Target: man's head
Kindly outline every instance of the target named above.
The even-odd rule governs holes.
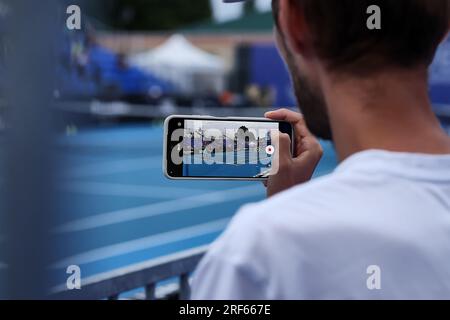
[[[352,78],[368,78],[380,72],[386,72],[404,69],[425,68],[431,63],[439,43],[445,36],[449,28],[450,0],[273,0],[273,11],[276,23],[276,31],[279,48],[289,68],[298,102],[310,130],[319,137],[331,140],[332,136],[328,115],[328,111],[323,89],[318,78],[318,67],[337,79]],[[370,30],[367,26],[367,20],[371,16],[366,12],[371,5],[377,5],[381,10],[381,29]]]

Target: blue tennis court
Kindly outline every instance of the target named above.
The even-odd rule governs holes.
[[[130,125],[109,126],[78,130],[77,134],[61,137],[59,144],[60,160],[65,169],[60,178],[61,189],[55,197],[58,201],[58,224],[54,230],[57,247],[53,268],[58,272],[58,282],[65,282],[67,265],[75,264],[80,266],[84,277],[111,270],[178,251],[210,243],[223,231],[230,219],[243,204],[264,199],[265,193],[264,187],[259,183],[219,181],[169,181],[162,174],[162,152],[163,130],[162,125],[134,124]],[[321,175],[331,171],[337,164],[330,144],[325,144],[326,154],[316,174]]]
[[[184,156],[183,163],[183,177],[221,177],[225,176],[238,178],[255,177],[266,172],[270,171],[271,157],[266,154],[265,152],[260,154],[256,149],[254,150],[249,150],[222,152],[218,152],[213,155],[208,155],[212,163],[205,165],[204,158],[205,156],[201,153]]]

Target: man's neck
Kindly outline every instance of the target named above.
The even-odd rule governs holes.
[[[433,154],[450,154],[450,139],[442,129],[437,118],[434,114],[428,96],[426,70],[419,72],[401,72],[394,74],[382,74],[367,80],[358,79],[354,80],[330,82],[324,85],[326,98],[329,109],[330,118],[336,150],[341,161],[353,154],[364,150],[377,149],[398,152],[403,152]]]

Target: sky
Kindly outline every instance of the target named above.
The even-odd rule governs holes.
[[[225,3],[221,0],[210,0],[213,11],[214,17],[217,22],[223,22],[236,19],[240,17],[243,11],[243,3]],[[271,10],[271,0],[256,0],[256,10],[263,12]]]

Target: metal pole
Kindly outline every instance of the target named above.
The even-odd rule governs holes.
[[[5,133],[5,163],[6,175],[4,193],[6,201],[4,216],[6,223],[5,233],[6,263],[6,297],[17,299],[46,299],[49,282],[47,267],[51,258],[52,244],[49,231],[52,223],[54,187],[53,177],[56,169],[52,150],[53,136],[53,126],[51,109],[54,83],[53,74],[55,63],[56,32],[61,26],[57,22],[57,0],[37,1],[15,0],[6,2],[11,15],[8,20],[6,39],[8,48],[5,62],[7,70],[6,111],[6,122],[9,127]]]

